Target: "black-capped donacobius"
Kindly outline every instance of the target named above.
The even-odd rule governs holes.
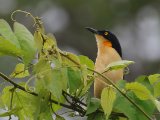
[[[98,53],[97,51],[97,56],[95,64],[95,71],[99,72],[100,73],[104,72],[104,71],[108,64],[109,64],[116,61],[120,61],[122,58],[122,54],[121,47],[119,41],[115,35],[109,31],[107,30],[98,30],[88,27],[86,29],[93,33],[95,36],[97,43]],[[100,99],[101,93],[104,87],[106,87],[107,83],[108,85],[109,83],[104,82],[103,78],[99,76],[96,76],[94,83],[94,96]],[[109,71],[103,74],[105,76],[111,80],[115,83],[119,80],[123,79],[123,70],[121,69],[117,70],[115,70]]]

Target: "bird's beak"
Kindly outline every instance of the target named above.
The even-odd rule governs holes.
[[[90,27],[86,27],[87,30],[95,34],[98,34],[98,31],[97,30]]]

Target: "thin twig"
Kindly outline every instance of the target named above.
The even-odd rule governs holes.
[[[71,104],[71,103],[68,99],[65,93],[62,91],[62,94],[66,101]]]
[[[14,14],[19,12],[24,13],[28,16],[29,15],[34,21],[36,23],[35,17],[30,13],[26,11],[20,10],[14,10],[16,11],[12,12],[11,16],[11,20],[15,22],[17,20],[13,18],[15,17],[12,16],[16,15]]]
[[[140,111],[147,117],[145,118],[149,118],[147,119],[152,120],[152,118],[146,113],[145,112],[140,106],[139,106],[131,99],[118,88],[115,84],[116,83],[111,82],[113,81],[111,80],[102,74],[96,71],[89,68],[87,68],[88,70],[93,72],[102,77],[103,78],[117,89],[117,91],[118,91],[132,104]],[[60,54],[68,59],[77,65],[81,66],[80,65],[79,63],[75,61],[67,55],[66,55],[61,52],[60,53]]]
[[[11,90],[10,88],[11,95],[10,106],[10,110],[12,110],[13,102],[13,98],[14,92],[16,88],[14,86]],[[12,118],[10,114],[9,119],[9,120],[13,119]]]
[[[56,104],[69,109],[75,111],[79,112],[81,115],[82,116],[84,116],[86,111],[84,109],[80,109],[83,107],[80,107],[76,108],[77,106],[76,104],[76,107],[75,106],[71,106],[66,104],[60,103],[59,102],[54,100],[50,98],[49,101],[54,104]],[[34,96],[38,96],[38,94],[34,92],[30,92],[23,87],[14,82],[5,75],[4,74],[0,72],[0,77],[1,77],[5,80],[13,85],[14,85],[14,87],[19,89],[25,92]],[[86,106],[85,103],[80,103],[83,104],[85,106]],[[119,113],[117,113],[118,116],[119,116]],[[115,113],[113,113],[115,114],[117,114]],[[125,116],[124,114],[123,116]]]
[[[98,72],[89,68],[88,69],[88,70],[93,72],[97,74],[106,80],[106,82],[109,82],[112,86],[113,84],[113,87],[117,89],[117,91],[121,93],[121,95],[122,95],[132,104],[140,111],[150,120],[152,120],[152,118],[146,113],[145,112],[140,106],[139,106],[131,99],[117,87],[112,81],[113,80],[111,80],[105,76]]]
[[[28,91],[23,87],[14,82],[5,75],[4,74],[0,72],[0,77],[1,77],[5,80],[13,85],[14,85],[14,87],[19,89],[25,92],[35,96],[38,96],[38,94],[34,92],[30,92]],[[53,103],[64,107],[78,112],[83,114],[83,117],[85,113],[83,113],[85,112],[73,106],[68,105],[63,103],[61,103],[52,99],[49,99],[49,101]]]
[[[148,119],[152,120],[153,119],[149,117],[151,116],[149,116],[135,103],[118,88],[111,80],[107,78],[103,75],[100,73],[89,68],[86,68],[89,70],[99,75],[112,84],[125,98],[127,98],[128,101],[132,103],[136,108],[137,106],[137,110],[138,108]],[[66,104],[60,103],[59,102],[52,99],[48,100],[55,104],[57,104],[64,107],[78,112],[81,113],[81,116],[84,116],[86,111],[85,111],[82,109],[81,108],[83,107],[79,106],[78,108],[74,107],[71,105],[71,106]],[[38,96],[38,94],[34,92],[30,92],[28,91],[23,87],[14,82],[7,77],[7,76],[0,72],[0,77],[2,77],[2,78],[10,83],[15,86],[15,88],[21,89],[21,90],[26,92],[35,96]],[[78,63],[72,59],[68,56],[63,54],[63,53],[60,52],[61,55],[67,58],[77,65],[78,65],[77,68],[79,65],[79,63]],[[84,106],[86,105],[84,104],[83,104]]]
[[[73,100],[82,105],[86,107],[87,105],[78,99],[76,98],[64,91],[62,91],[62,94],[66,94],[68,96]]]

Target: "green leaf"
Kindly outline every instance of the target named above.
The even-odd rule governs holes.
[[[72,93],[76,92],[78,88],[81,88],[79,87],[83,85],[81,78],[82,80],[81,75],[82,75],[80,71],[79,70],[75,70],[69,67],[68,66],[68,71],[67,69],[68,75],[68,85],[70,93]]]
[[[123,80],[119,80],[119,82],[118,80],[116,84],[119,89],[124,89],[125,85],[127,82],[128,81]]]
[[[80,55],[79,58],[81,66],[82,65],[86,65],[88,68],[93,69],[94,69],[94,62],[86,56]]]
[[[134,92],[137,97],[141,100],[147,100],[152,98],[152,96],[149,90],[143,85],[137,82],[133,82],[131,83],[127,83],[125,87],[127,90],[130,90]]]
[[[62,62],[63,62],[63,64],[68,65],[68,66],[75,66],[76,64],[74,63],[75,62],[77,63],[80,64],[80,61],[77,55],[74,54],[69,52],[63,52],[63,53],[66,57],[62,56]],[[68,58],[69,58],[73,60],[70,60]],[[68,57],[68,58],[65,58]],[[75,61],[73,62],[73,61]]]
[[[49,98],[50,98],[50,94],[49,91],[45,90],[46,89],[41,89],[41,91],[40,91],[36,105],[37,109],[34,115],[34,120],[53,120],[52,115],[52,113],[50,109],[51,108]]]
[[[82,96],[86,94],[90,89],[94,81],[95,80],[91,79],[86,81],[86,85],[83,86],[82,91],[79,92],[81,92],[80,96]]]
[[[92,60],[85,56],[81,55],[79,56],[78,56],[80,61],[81,67],[82,72],[84,80],[84,85],[86,85],[88,79],[87,76],[89,75],[93,75],[93,72],[88,70],[87,69],[87,68],[94,69],[94,62]]]
[[[41,82],[41,84],[43,84],[42,88],[40,89],[45,89],[51,92],[53,96],[54,95],[57,99],[60,99],[62,95],[62,90],[66,90],[67,88],[68,76],[67,72],[67,68],[54,68],[52,69],[49,62],[47,60],[43,59],[41,59],[36,65],[34,69],[35,72],[37,76],[37,81]],[[35,88],[38,89],[40,88]]]
[[[1,104],[3,104],[3,106],[9,106],[10,101],[11,97],[11,94],[10,89],[14,88],[12,87],[14,86],[9,86],[5,87],[2,91],[2,93],[0,97],[1,97]]]
[[[87,108],[86,115],[90,114],[94,112],[99,108],[100,104],[100,100],[96,98],[92,98],[88,101]]]
[[[56,115],[56,119],[54,120],[66,120],[64,118],[58,115]]]
[[[144,85],[152,94],[153,96],[154,92],[154,89],[150,82],[148,78],[148,76],[142,75],[138,77],[135,79],[135,81]]]
[[[154,97],[160,97],[160,74],[152,74],[154,75],[150,75],[148,78],[150,82],[154,89]]]
[[[128,120],[128,119],[123,117],[119,117],[119,119],[117,120]]]
[[[114,109],[118,112],[124,113],[129,119],[130,120],[140,120],[138,119],[148,120],[141,111],[140,111],[134,106],[124,97],[118,92],[117,93],[117,98],[115,102]],[[149,115],[151,116],[153,113],[155,109],[155,107],[153,103],[150,99],[148,100],[141,100],[138,98],[137,97],[132,91],[128,91],[124,93],[131,99],[139,106]],[[125,87],[127,83],[125,82],[127,81],[122,80],[117,83],[117,86],[123,90]],[[140,82],[140,77],[139,80]],[[136,117],[135,115],[136,113]]]
[[[52,104],[52,108],[54,112],[56,112],[62,108],[62,106],[58,104]],[[58,101],[60,103],[65,103],[65,101],[66,101],[64,97],[62,95],[60,99],[58,99],[52,95],[52,100]]]
[[[156,100],[154,100],[154,103],[157,108],[157,109],[160,113],[160,101]]]
[[[5,54],[0,52],[0,56],[4,55]]]
[[[46,89],[48,89],[57,99],[61,99],[62,94],[62,90],[66,90],[67,88],[67,78],[68,80],[67,75],[67,70],[66,68],[62,68],[58,70],[55,70],[57,69],[51,71],[47,73],[47,75],[45,79]]]
[[[133,61],[123,60],[119,61],[118,61],[110,63],[106,68],[105,71],[111,70],[115,70],[122,69],[128,66],[130,66],[128,65],[135,63]]]
[[[40,52],[41,48],[42,50],[43,44],[43,40],[40,32],[39,31],[35,31],[34,35],[34,39],[36,46]]]
[[[8,42],[9,43],[15,46],[17,49],[21,47],[20,46],[19,42],[11,29],[9,25],[5,20],[1,19],[0,20],[0,33]]]
[[[43,49],[48,50],[52,50],[53,49],[55,45],[54,40],[50,37],[43,35],[45,39],[44,46],[43,44]]]
[[[23,56],[24,54],[23,58],[25,65],[28,65],[34,57],[36,50],[33,36],[32,35],[25,26],[17,22],[15,22],[14,25],[14,31],[17,38],[20,44],[21,48],[23,51]]]
[[[0,37],[0,55],[7,55],[18,56],[22,56],[22,52],[20,48],[16,48],[18,47],[16,46],[9,41],[5,39],[1,36]]]
[[[4,117],[9,116],[13,114],[14,114],[22,109],[22,107],[16,107],[18,108],[13,108],[13,109],[7,112],[0,114],[0,117]]]
[[[103,109],[106,116],[106,119],[108,119],[111,113],[115,99],[116,99],[116,93],[112,86],[108,86],[110,87],[107,87],[102,90],[101,97],[101,105]]]
[[[87,120],[106,120],[106,118],[104,114],[105,113],[99,112],[95,112],[93,113],[88,115],[88,116]]]
[[[155,106],[152,100],[142,100],[138,99],[135,95],[134,99],[131,99],[135,101],[134,102],[141,108],[142,108],[144,112],[150,116],[152,116],[155,110]],[[141,111],[138,110],[134,107],[136,111],[137,117],[136,115],[137,119],[139,119],[148,120]]]
[[[137,116],[135,116],[137,109],[123,96],[118,92],[117,91],[116,99],[114,105],[114,110],[116,110],[118,112],[123,113],[127,116],[129,120],[137,120]],[[126,95],[132,99],[133,101],[133,95],[129,92],[128,91]]]
[[[19,78],[23,78],[30,75],[28,71],[29,70],[25,70],[25,65],[22,63],[20,63],[16,65],[15,70],[11,73],[10,77]]]
[[[55,37],[52,33],[48,33],[47,36],[48,38],[52,40],[55,46],[57,46],[57,42]]]
[[[49,85],[48,86],[48,81],[46,81],[47,77],[43,76],[47,73],[49,72],[47,71],[45,72],[40,75],[40,72],[35,81],[35,92],[39,94],[43,97],[42,93],[46,92],[46,94],[47,94],[51,93],[51,89],[53,88],[48,87]],[[58,97],[60,96],[60,98],[58,98],[57,97],[54,93],[52,93],[51,98],[51,99],[59,102],[64,103],[65,101],[64,97],[60,94],[59,96],[58,94]],[[54,112],[55,112],[60,109],[63,107],[58,104],[56,105],[57,104],[52,104],[52,108]],[[53,87],[56,86],[55,84]],[[45,64],[44,65],[45,67]],[[37,115],[38,117],[38,114]]]
[[[37,110],[38,112],[37,103],[38,99],[39,101],[38,97],[36,97],[25,92],[21,90],[17,89],[15,89],[13,96],[13,108],[22,108],[21,110],[14,112],[14,115],[18,117],[21,120],[29,119],[30,120],[35,120],[33,119],[36,112]],[[11,89],[13,89],[13,86],[9,86],[4,88],[2,93],[1,98],[2,101],[0,101],[4,104],[5,108],[4,109],[8,108],[10,107],[11,93]],[[23,86],[26,84],[24,83],[22,84],[20,85]]]
[[[45,60],[47,59],[42,58],[40,59],[39,59],[38,63],[35,65],[34,66],[33,72],[37,75],[40,74],[44,75],[50,70],[51,70],[50,64],[49,61]]]
[[[34,36],[34,40],[37,47],[40,52],[43,47],[43,51],[46,50],[51,50],[55,47],[53,46],[56,46],[57,42],[56,44],[56,40],[54,36],[52,35],[54,34],[49,34],[45,35],[39,31],[35,31]]]
[[[135,98],[137,104],[142,108],[143,108],[146,113],[151,116],[153,113],[155,109],[156,104],[155,106],[154,104],[155,104],[154,100],[155,102],[155,99],[152,95],[150,100],[144,100],[146,101],[142,100],[139,100]],[[140,83],[144,85],[151,93],[153,96],[154,92],[154,89],[149,80],[147,76],[143,75],[141,76],[138,77],[138,79],[137,77],[135,81]]]

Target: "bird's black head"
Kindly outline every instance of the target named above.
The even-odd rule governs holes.
[[[122,57],[122,53],[120,44],[118,38],[111,32],[107,30],[98,30],[88,27],[86,27],[86,29],[95,34],[97,34],[103,36],[104,38],[112,43],[112,47],[118,52],[121,57]]]

